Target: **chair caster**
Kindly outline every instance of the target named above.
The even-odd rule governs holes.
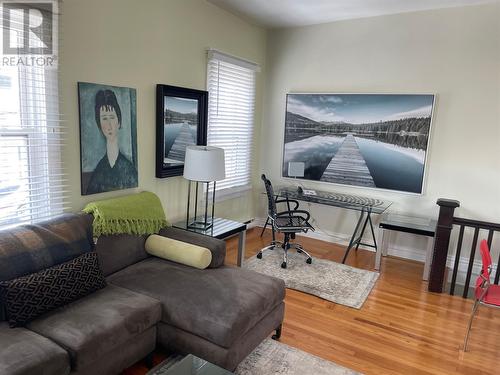
[[[312,258],[308,258],[306,261],[306,263],[311,264],[312,264]]]
[[[287,269],[285,268],[287,268],[287,264],[288,263],[284,262],[281,264],[281,268]]]
[[[256,257],[259,259],[262,259],[262,253],[259,252]]]

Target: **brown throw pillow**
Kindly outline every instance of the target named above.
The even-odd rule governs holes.
[[[8,322],[11,327],[22,326],[39,316],[45,313],[74,301],[106,286],[106,282],[99,267],[98,256],[96,252],[88,252],[70,261],[48,268],[39,272],[7,281],[0,282],[0,296],[6,308]]]

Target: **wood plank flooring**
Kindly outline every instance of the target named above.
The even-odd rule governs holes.
[[[421,280],[423,264],[395,258],[383,258],[381,275],[375,287],[362,308],[358,310],[335,304],[297,291],[287,290],[285,319],[281,341],[287,344],[365,374],[471,374],[500,374],[500,311],[482,307],[474,322],[468,353],[464,353],[461,349],[472,301],[443,294],[427,293],[427,283]],[[343,254],[343,248],[337,245],[303,237],[296,238],[313,256],[340,262]],[[260,227],[247,231],[246,257],[253,256],[270,241],[270,231],[260,238]],[[373,269],[374,253],[360,250],[350,254],[347,264],[364,269]],[[237,246],[237,237],[227,241],[228,251],[226,263],[236,264]],[[147,368],[140,363],[123,373],[129,375],[145,374]],[[161,360],[162,356],[159,352],[155,361]]]

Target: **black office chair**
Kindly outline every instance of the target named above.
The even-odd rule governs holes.
[[[282,203],[286,203],[288,210],[292,210],[295,211],[299,209],[299,201],[292,199],[284,199],[279,197],[279,195],[275,195],[275,203],[277,204]],[[267,216],[265,224],[261,231],[260,237],[262,237],[264,233],[267,226],[271,224],[271,219]],[[275,240],[275,230],[273,226],[271,225],[272,234],[272,238],[274,242]],[[291,208],[290,204],[291,206],[292,203],[295,207]]]
[[[264,248],[257,254],[257,258],[261,259],[264,251],[273,249],[280,246],[284,251],[283,260],[281,267],[286,269],[288,258],[287,253],[290,248],[296,249],[298,253],[302,253],[307,257],[306,262],[311,265],[312,259],[309,253],[305,251],[301,244],[291,243],[290,240],[294,237],[296,233],[305,233],[310,230],[314,231],[314,228],[309,224],[310,214],[304,210],[289,210],[281,212],[277,212],[276,203],[276,199],[271,182],[270,182],[263,173],[261,177],[264,182],[268,201],[268,217],[274,231],[285,234],[282,242],[276,240],[273,235],[273,240],[270,245]]]

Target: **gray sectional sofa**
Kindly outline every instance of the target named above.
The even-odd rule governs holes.
[[[146,236],[116,235],[99,237],[95,247],[101,267],[108,284],[105,288],[39,317],[22,328],[9,328],[7,321],[0,322],[0,374],[13,375],[116,374],[150,354],[159,345],[176,352],[194,354],[231,371],[265,338],[275,329],[279,332],[283,318],[285,289],[283,281],[240,268],[224,266],[225,242],[173,228],[163,228],[160,235],[207,247],[212,253],[212,262],[208,269],[200,270],[151,256],[144,249]],[[22,226],[10,231],[0,232],[0,281],[23,275],[23,266],[18,273],[6,264],[27,251],[39,269],[48,265],[44,250],[47,244],[36,240],[41,231],[50,231],[60,242],[57,246],[71,250],[80,233],[92,248],[91,215],[70,214],[35,226]],[[3,238],[19,238],[19,247],[3,246]]]

